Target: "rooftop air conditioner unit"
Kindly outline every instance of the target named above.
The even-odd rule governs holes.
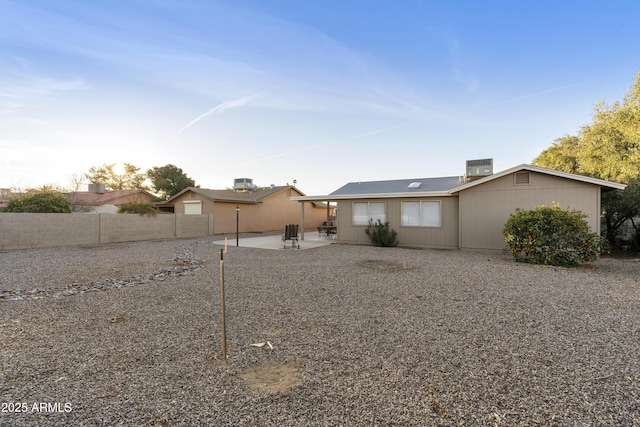
[[[234,190],[243,191],[249,191],[253,190],[257,188],[253,183],[252,179],[248,178],[236,178],[238,179],[234,179]]]
[[[493,174],[493,159],[480,159],[476,160],[466,160],[466,177],[471,179],[489,176]]]

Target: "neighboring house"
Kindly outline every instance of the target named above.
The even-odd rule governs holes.
[[[338,217],[337,238],[339,242],[352,243],[370,243],[365,232],[369,219],[387,221],[398,234],[400,246],[463,249],[486,249],[499,250],[505,247],[502,231],[509,215],[519,209],[531,209],[543,205],[559,204],[561,208],[578,210],[587,214],[586,220],[593,231],[600,234],[601,192],[624,189],[625,185],[588,177],[546,169],[524,164],[492,175],[492,160],[490,170],[484,177],[481,173],[473,177],[449,177],[349,183],[326,196],[293,197],[292,200],[301,202],[316,201],[337,201]]]
[[[164,207],[173,205],[173,212],[177,214],[213,214],[214,228],[214,234],[235,233],[237,228],[241,232],[254,232],[283,231],[286,224],[301,224],[301,212],[299,203],[292,201],[291,197],[305,196],[302,192],[295,187],[291,185],[266,187],[262,188],[247,184],[245,179],[242,184],[236,183],[236,189],[217,190],[188,187],[163,203]],[[316,227],[327,221],[328,211],[326,204],[313,201],[304,203],[305,207],[306,223],[308,227]]]
[[[144,190],[132,189],[134,190],[127,190],[105,191],[104,187],[100,185],[90,184],[88,192],[78,192],[64,193],[67,200],[71,203],[73,212],[102,213],[117,213],[120,205],[128,203],[150,203],[158,197]]]

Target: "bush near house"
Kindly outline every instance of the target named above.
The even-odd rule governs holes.
[[[135,202],[131,202],[118,205],[118,213],[123,214],[138,214],[142,215],[147,214],[157,214],[156,208],[152,205],[148,203],[137,201],[133,201]]]
[[[378,219],[376,224],[370,218],[368,227],[365,232],[375,246],[392,247],[398,245],[397,236],[397,232],[390,228],[389,222],[385,222],[384,224]]]
[[[608,251],[608,245],[605,239],[592,232],[585,220],[586,214],[582,212],[573,210],[564,210],[555,205],[550,207],[541,206],[532,210],[518,210],[511,215],[505,225],[503,233],[507,247],[512,253],[514,260],[542,264],[558,266],[574,266],[580,263],[595,261],[601,253]]]
[[[23,213],[71,213],[72,209],[71,205],[67,199],[61,194],[53,192],[42,192],[23,196],[10,200],[4,210],[4,212]]]

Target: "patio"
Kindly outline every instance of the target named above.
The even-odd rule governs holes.
[[[238,247],[246,247],[266,249],[284,250],[303,250],[320,247],[332,244],[337,242],[336,240],[320,236],[317,231],[305,231],[304,236],[304,240],[299,240],[299,248],[295,247],[291,248],[291,242],[287,240],[287,248],[283,249],[282,240],[282,233],[266,235],[261,235],[257,237],[240,237],[238,240]],[[227,237],[226,241],[228,246],[236,246],[236,239],[234,235],[233,237]],[[212,242],[215,244],[224,245],[226,240],[223,239]]]

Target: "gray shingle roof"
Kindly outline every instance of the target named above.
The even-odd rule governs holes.
[[[356,194],[360,195],[365,194],[387,194],[391,193],[424,192],[444,192],[461,185],[460,177],[454,176],[452,177],[422,178],[380,181],[356,182],[351,182],[336,190],[330,194],[331,196]],[[408,187],[413,183],[419,183],[419,185]]]

